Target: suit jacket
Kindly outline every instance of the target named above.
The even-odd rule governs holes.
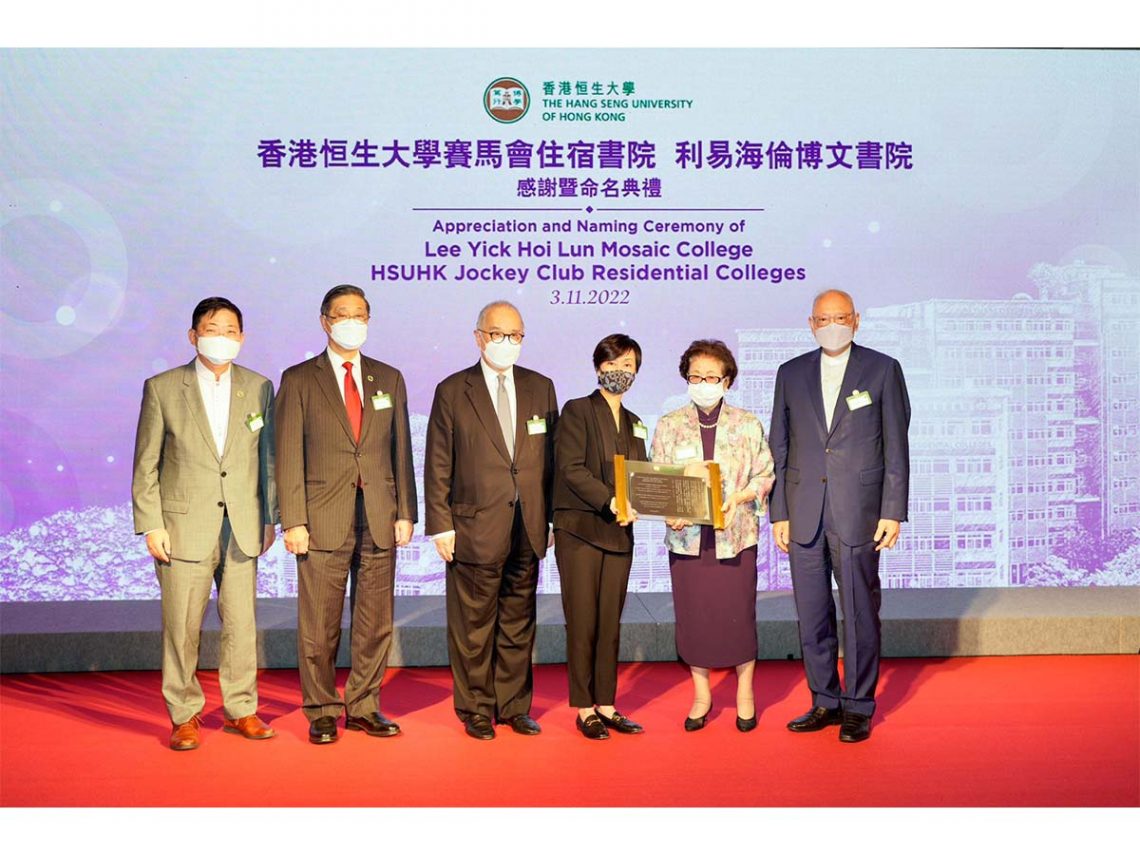
[[[907,432],[910,418],[910,405],[902,369],[896,359],[853,343],[833,416],[831,430],[827,430],[820,372],[821,350],[810,351],[781,365],[776,377],[770,441],[775,461],[776,482],[771,499],[771,521],[790,520],[790,537],[800,544],[812,541],[822,517],[825,490],[830,492],[833,520],[843,541],[853,546],[872,540],[879,519],[906,521],[909,483],[909,449]],[[870,392],[871,404],[851,411],[846,401],[856,390]]]
[[[714,447],[714,459],[721,469],[723,495],[752,489],[758,498],[753,503],[738,506],[733,523],[724,530],[715,532],[716,554],[718,559],[732,558],[745,549],[758,543],[759,518],[763,515],[768,494],[772,486],[772,458],[759,420],[750,412],[723,402]],[[651,460],[664,463],[684,463],[703,459],[702,439],[697,409],[692,403],[662,416],[656,425],[651,450]],[[694,525],[676,532],[666,528],[666,545],[671,552],[686,555],[699,555],[702,526]]]
[[[336,550],[345,542],[354,519],[357,483],[361,484],[367,521],[373,542],[382,549],[394,547],[394,522],[398,519],[418,521],[417,500],[406,392],[403,376],[396,368],[361,354],[363,416],[359,445],[354,439],[345,406],[327,350],[286,370],[282,376],[277,403],[276,436],[278,491],[283,529],[306,524],[310,534],[310,548],[322,551]],[[373,396],[387,393],[392,406],[376,410]]]
[[[171,558],[193,561],[203,560],[217,544],[225,509],[238,547],[247,555],[256,558],[263,550],[264,526],[276,522],[277,506],[274,482],[274,450],[273,446],[274,396],[272,384],[266,377],[231,363],[231,396],[225,448],[219,456],[199,387],[194,360],[145,380],[136,437],[132,484],[134,525],[137,535],[160,528],[169,531]],[[264,425],[252,430],[247,421],[250,415],[260,415]]]
[[[425,488],[426,534],[456,531],[455,560],[468,564],[496,564],[508,556],[516,495],[522,506],[522,517],[530,544],[539,558],[545,556],[551,512],[550,500],[553,472],[553,436],[559,414],[553,382],[545,376],[517,365],[513,368],[516,397],[516,431],[514,460],[504,442],[501,428],[479,363],[445,378],[436,389],[428,425],[424,478]],[[535,417],[543,420],[545,429],[543,433],[529,433],[527,422]]]
[[[610,500],[616,495],[613,460],[617,448],[616,437],[617,432],[610,407],[599,390],[589,396],[568,401],[562,410],[555,437],[555,470],[553,492],[553,520],[555,529],[566,531],[600,548],[617,552],[630,552],[633,546],[633,526],[620,526],[610,508]],[[623,407],[620,411],[620,435],[624,438],[625,458],[634,461],[647,461],[645,441],[633,435],[633,425],[640,422],[639,416]]]

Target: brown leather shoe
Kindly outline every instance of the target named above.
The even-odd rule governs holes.
[[[196,714],[182,724],[174,725],[170,739],[170,749],[178,751],[192,750],[199,747],[199,732],[201,724],[201,718]]]
[[[233,720],[224,718],[223,730],[230,733],[237,733],[248,739],[267,739],[275,736],[275,730],[264,723],[255,713]]]

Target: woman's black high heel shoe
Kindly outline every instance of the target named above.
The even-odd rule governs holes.
[[[684,724],[685,731],[690,732],[697,731],[705,727],[709,715],[712,709],[712,705],[710,701],[708,710],[701,716],[697,718],[686,717]]]
[[[757,716],[754,707],[754,714],[748,719],[741,718],[738,714],[736,718],[736,727],[740,732],[745,733],[755,729],[757,725]]]

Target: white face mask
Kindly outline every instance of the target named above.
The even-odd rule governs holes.
[[[833,351],[843,350],[852,342],[854,334],[854,328],[833,322],[814,330],[814,337],[818,344],[826,350]]]
[[[699,407],[706,409],[712,408],[723,398],[725,391],[723,382],[715,384],[706,383],[689,384],[688,389],[691,400]]]
[[[224,336],[198,336],[197,341],[197,352],[214,365],[224,365],[234,360],[240,351],[241,342]]]
[[[351,318],[330,324],[330,336],[335,343],[346,350],[359,350],[365,342],[367,338],[368,327],[367,323]]]
[[[509,340],[505,339],[497,343],[489,340],[485,342],[484,354],[488,362],[495,368],[504,369],[511,367],[517,362],[521,353],[521,344],[512,344]]]

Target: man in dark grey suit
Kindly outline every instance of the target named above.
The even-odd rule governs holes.
[[[345,711],[347,728],[378,737],[399,735],[399,725],[379,714],[379,692],[391,646],[394,598],[395,548],[409,543],[418,512],[405,384],[398,369],[359,353],[367,335],[371,309],[360,288],[345,284],[331,289],[322,300],[320,322],[329,344],[318,356],[284,371],[277,401],[276,443],[281,521],[287,550],[298,557],[298,654],[304,711],[310,722],[310,742],[327,745],[338,738],[336,720]],[[342,701],[336,690],[335,658],[340,638],[345,588],[351,577],[351,668]]]
[[[808,323],[821,347],[784,363],[777,372],[770,437],[776,479],[769,505],[776,546],[789,554],[805,671],[812,696],[812,709],[787,725],[793,732],[808,732],[840,723],[840,741],[857,742],[869,738],[878,676],[881,640],[879,613],[881,594],[878,570],[880,550],[893,548],[908,510],[910,404],[901,367],[892,357],[852,343],[860,318],[848,293],[829,289],[816,297]],[[833,573],[837,579],[844,624],[844,687],[839,687],[837,623],[830,585]]]
[[[274,403],[273,386],[267,378],[233,363],[244,339],[242,315],[237,306],[223,297],[209,297],[195,307],[188,336],[198,355],[191,363],[164,372],[145,381],[135,445],[132,489],[135,531],[145,537],[161,588],[163,640],[162,690],[173,725],[170,747],[175,750],[197,749],[205,699],[196,675],[201,626],[214,583],[218,587],[218,612],[222,619],[219,676],[225,714],[224,729],[255,740],[273,737],[275,732],[257,717],[257,657],[255,615],[257,558],[273,544],[276,509],[272,432]]]
[[[522,317],[511,303],[495,301],[480,311],[474,336],[481,353],[480,362],[441,381],[436,390],[428,426],[425,468],[426,531],[447,565],[446,587],[449,657],[453,674],[455,710],[469,735],[482,740],[494,738],[493,720],[509,724],[516,733],[535,736],[541,728],[530,716],[533,680],[531,662],[534,639],[538,564],[549,547],[553,466],[553,437],[558,409],[551,379],[516,365],[524,334]]]

